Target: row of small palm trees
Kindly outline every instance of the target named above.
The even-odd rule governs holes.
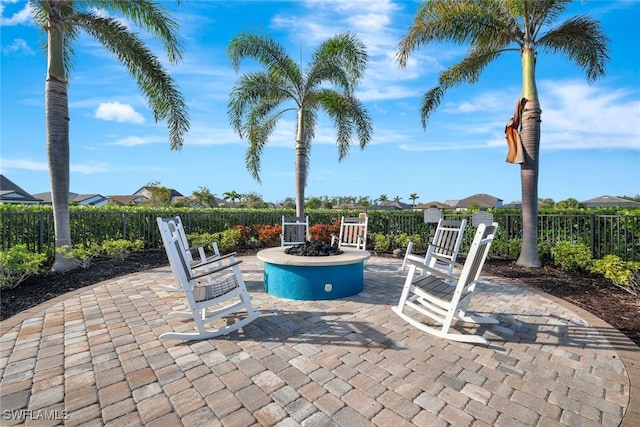
[[[552,28],[571,0],[429,0],[421,5],[406,35],[400,40],[397,55],[399,65],[405,67],[414,51],[426,44],[443,41],[470,45],[468,53],[461,61],[440,73],[438,85],[424,94],[420,111],[423,128],[449,88],[465,83],[475,83],[484,69],[504,52],[520,53],[523,84],[515,115],[519,119],[515,131],[520,139],[523,225],[523,246],[518,265],[540,266],[537,248],[537,201],[541,110],[536,86],[535,71],[539,51],[563,54],[585,72],[588,80],[592,81],[603,75],[608,56],[607,40],[597,22],[587,17],[571,18]],[[230,93],[228,114],[231,124],[240,137],[248,141],[245,161],[248,171],[260,182],[260,157],[279,119],[289,112],[297,115],[295,146],[296,209],[298,217],[304,215],[304,192],[310,160],[310,151],[319,112],[324,111],[336,126],[339,161],[348,154],[354,132],[361,150],[372,140],[372,121],[364,105],[353,92],[365,74],[368,58],[365,45],[351,31],[328,38],[315,50],[309,64],[304,69],[267,33],[242,33],[231,40],[227,53],[236,72],[246,58],[256,59],[265,70],[241,75]],[[69,225],[69,127],[67,79],[74,42],[83,30],[98,41],[125,66],[146,98],[157,121],[167,121],[171,150],[180,150],[190,126],[187,106],[174,80],[133,28],[122,23],[120,16],[127,18],[133,26],[146,30],[162,43],[169,62],[176,63],[182,59],[182,48],[178,38],[178,25],[159,2],[106,0],[30,0],[34,7],[36,22],[47,31],[48,63],[46,85],[46,133],[57,248],[71,245]],[[65,271],[75,265],[60,252],[53,266],[54,270]]]

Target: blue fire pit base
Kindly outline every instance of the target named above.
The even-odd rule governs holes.
[[[299,300],[324,300],[342,298],[352,296],[362,292],[364,285],[364,263],[371,255],[366,251],[347,249],[341,255],[322,257],[307,257],[284,254],[283,248],[272,248],[258,252],[258,258],[264,261],[264,282],[265,290],[271,295],[284,298]]]

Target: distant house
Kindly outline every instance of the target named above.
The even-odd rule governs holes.
[[[80,194],[69,192],[69,202],[74,203],[80,205],[101,207],[107,205],[109,199],[99,194]],[[52,205],[52,199],[51,192],[46,192],[44,193],[39,193],[33,196],[42,199],[42,204]]]
[[[581,205],[586,208],[609,207],[621,207],[640,208],[640,202],[635,201],[613,196],[604,195],[602,196],[580,202]]]
[[[361,204],[355,203],[343,203],[345,204],[337,205],[333,206],[332,209],[349,209],[356,210],[356,209],[365,211],[371,207],[369,206],[365,206]]]
[[[478,208],[482,210],[490,208],[501,208],[503,200],[493,196],[486,194],[475,194],[475,195],[459,200],[455,206],[457,210],[458,209]]]
[[[435,208],[443,210],[449,210],[454,209],[454,206],[448,204],[435,201],[430,201],[432,202],[418,204],[413,207],[413,209],[418,210],[423,210],[431,208]]]
[[[399,210],[412,209],[411,205],[402,202],[390,201],[386,201],[379,204],[369,206],[368,209],[371,210]]]
[[[138,194],[134,195],[113,195],[107,196],[110,202],[112,201],[124,205],[137,205],[143,202],[149,200],[143,195]]]
[[[0,202],[5,203],[30,204],[40,204],[42,200],[30,194],[0,173]]]
[[[145,186],[143,187],[142,187],[133,194],[136,195],[142,195],[148,199],[152,199],[153,195],[149,187]],[[186,197],[174,189],[169,189],[171,193],[171,203],[173,203],[177,201]]]

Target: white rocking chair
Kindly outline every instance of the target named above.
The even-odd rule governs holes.
[[[306,243],[306,241],[310,241],[309,226],[309,220],[308,216],[304,217],[289,217],[283,216],[282,219],[281,246],[287,246]]]
[[[163,218],[157,218],[157,221],[161,221],[167,223],[172,235],[177,234],[182,242],[182,247],[185,248],[185,256],[186,260],[191,267],[194,268],[201,264],[205,263],[205,269],[208,269],[211,261],[221,257],[217,242],[214,241],[210,244],[214,253],[210,256],[207,255],[205,249],[206,245],[190,246],[186,234],[185,230],[180,217],[176,216],[177,217]],[[176,281],[175,286],[160,286],[164,289],[171,291],[179,291],[183,289],[176,286],[180,286],[180,282],[176,276]],[[168,243],[165,239],[165,236],[161,233],[164,246],[166,252]],[[193,256],[197,251],[199,259]],[[223,264],[218,263],[219,266]]]
[[[453,325],[457,320],[479,324],[498,324],[495,318],[468,314],[467,309],[473,294],[489,250],[497,230],[498,224],[494,223],[488,226],[484,224],[479,225],[464,265],[457,264],[445,258],[439,260],[462,268],[460,275],[456,277],[441,270],[425,266],[422,261],[408,260],[409,270],[399,302],[397,306],[392,307],[393,311],[410,324],[426,332],[436,336],[456,341],[483,344],[487,344],[488,340],[481,336],[459,332],[452,332]],[[427,275],[415,281],[416,272],[420,269],[426,270]],[[436,326],[424,322],[429,319],[436,322]]]
[[[160,339],[199,340],[213,338],[240,329],[260,316],[260,311],[254,311],[240,270],[238,266],[242,261],[236,260],[233,253],[201,263],[195,267],[189,264],[184,246],[179,233],[172,233],[170,225],[173,221],[164,221],[158,217],[158,225],[164,241],[168,242],[165,247],[171,268],[178,283],[177,287],[183,289],[190,311],[171,312],[168,317],[175,317],[193,319],[196,324],[197,332],[190,333],[168,332],[161,335]],[[226,320],[225,325],[209,331],[205,326],[215,321],[224,322],[224,318],[236,313],[241,314],[242,318],[233,323]],[[213,263],[217,264],[214,268],[209,267]],[[208,266],[209,270],[204,270],[204,266]],[[230,301],[237,298],[236,302]]]
[[[337,242],[339,247],[347,246],[362,250],[366,250],[366,246],[368,223],[368,216],[362,214],[358,217],[341,217],[341,224],[339,236],[332,235],[331,245],[333,245]]]
[[[437,227],[432,242],[428,246],[425,256],[418,255],[413,252],[414,246],[414,242],[409,242],[402,266],[400,271],[405,271],[408,265],[409,260],[420,262],[425,266],[432,268],[438,268],[446,270],[447,274],[451,274],[453,270],[453,263],[438,261],[443,258],[449,261],[456,262],[457,257],[462,241],[467,220],[449,220],[439,219]],[[422,274],[416,277],[416,280],[422,277],[427,273],[422,269]]]

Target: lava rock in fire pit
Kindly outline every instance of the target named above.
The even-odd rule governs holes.
[[[337,243],[332,245],[319,241],[313,242],[306,242],[302,244],[297,244],[285,249],[285,253],[287,254],[299,256],[329,256],[342,254],[344,252],[338,247]]]

